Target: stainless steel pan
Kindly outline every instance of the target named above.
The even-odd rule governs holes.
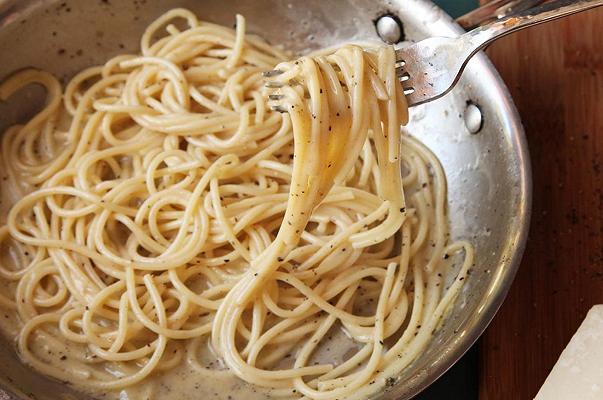
[[[379,396],[384,399],[408,399],[429,385],[457,361],[482,333],[503,301],[517,269],[526,239],[531,205],[531,179],[529,159],[523,130],[509,94],[495,70],[484,55],[479,55],[472,60],[459,85],[446,97],[427,105],[413,108],[409,130],[428,144],[441,160],[447,174],[452,236],[467,238],[476,243],[477,262],[463,292],[441,330],[437,333],[426,352],[404,371],[398,384]],[[99,63],[118,53],[136,50],[139,38],[145,26],[164,11],[175,6],[188,7],[205,19],[231,26],[236,12],[246,15],[250,32],[259,33],[273,43],[282,43],[299,52],[352,40],[378,39],[373,21],[383,14],[396,15],[402,23],[406,40],[415,41],[434,35],[453,36],[463,31],[442,10],[426,0],[288,0],[172,0],[105,1],[97,0],[0,0],[0,79],[14,71],[29,66],[45,69],[65,79],[84,67]],[[8,398],[64,399],[85,398],[60,383],[44,378],[21,364],[15,356],[12,343],[0,341],[0,384],[6,389]],[[31,114],[41,102],[42,94],[34,88],[8,103],[0,104],[0,131],[10,124]]]

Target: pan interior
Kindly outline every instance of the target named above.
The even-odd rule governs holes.
[[[461,81],[449,95],[435,102],[412,108],[408,131],[423,141],[441,160],[448,179],[449,213],[452,237],[467,239],[474,243],[477,253],[476,265],[453,309],[427,349],[400,377],[397,384],[380,396],[387,399],[409,398],[429,384],[454,363],[483,331],[504,297],[513,277],[522,251],[528,224],[530,203],[530,172],[523,132],[515,110],[493,67],[480,55],[471,62]],[[0,3],[0,79],[19,69],[31,66],[49,71],[65,81],[82,68],[101,63],[119,53],[136,51],[142,31],[155,18],[168,9],[180,6],[189,8],[203,19],[229,26],[234,23],[234,13],[241,13],[247,18],[248,30],[298,53],[351,41],[378,40],[373,20],[386,13],[395,14],[403,23],[406,40],[415,41],[434,35],[453,36],[459,30],[444,13],[432,4],[422,0],[359,0],[286,2],[275,0],[258,0],[251,2],[220,0],[59,1],[47,0],[15,0]],[[61,398],[86,398],[60,383],[46,379],[21,364],[15,354],[13,343],[4,342],[0,347],[0,382],[18,398],[54,399]],[[43,103],[44,93],[33,86],[8,103],[0,103],[0,132],[13,123],[26,119]],[[478,133],[471,134],[465,124],[465,113],[469,104],[477,105],[484,120]]]

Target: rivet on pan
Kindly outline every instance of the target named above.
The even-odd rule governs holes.
[[[404,40],[404,34],[402,24],[398,18],[390,14],[386,14],[378,18],[375,22],[376,29],[379,36],[383,41],[390,44],[394,44]]]
[[[468,103],[464,113],[464,121],[466,126],[468,130],[471,134],[477,134],[481,129],[483,125],[483,116],[481,111],[479,107],[473,103],[469,102]]]

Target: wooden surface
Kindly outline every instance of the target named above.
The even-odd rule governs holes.
[[[533,169],[534,193],[532,223],[526,251],[518,274],[504,304],[480,342],[479,381],[480,400],[532,399],[590,307],[603,301],[603,9],[598,9],[512,35],[493,44],[488,53],[508,86],[523,120],[529,145]]]

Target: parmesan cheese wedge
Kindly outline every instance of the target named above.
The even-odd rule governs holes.
[[[563,352],[534,400],[603,400],[603,305],[597,305],[590,310],[585,319]]]

